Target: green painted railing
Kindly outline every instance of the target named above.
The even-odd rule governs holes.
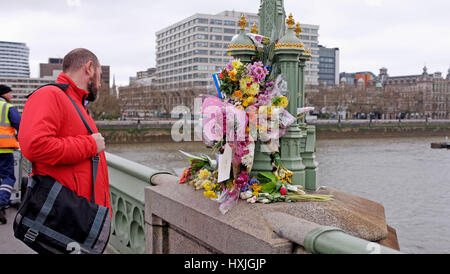
[[[314,254],[403,254],[396,250],[383,246],[382,245],[349,235],[339,228],[322,226],[284,213],[276,212],[272,212],[265,215],[268,224],[270,225],[274,232],[283,237],[304,247],[307,252]]]
[[[163,171],[157,171],[145,166],[106,152],[110,185],[111,203],[113,212],[113,216],[109,246],[109,251],[113,253],[130,254],[143,254],[145,251],[145,198],[144,189],[151,185],[151,178],[155,175],[163,173],[170,173]]]

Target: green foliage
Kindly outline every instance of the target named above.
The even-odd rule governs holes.
[[[257,177],[258,181],[263,185],[271,182],[275,183],[277,179],[276,178],[273,173],[266,172],[262,172],[257,175]]]
[[[277,185],[277,183],[275,182],[271,182],[264,184],[262,190],[263,193],[267,193],[270,194],[276,191]]]

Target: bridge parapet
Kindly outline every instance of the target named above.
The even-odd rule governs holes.
[[[128,254],[141,254],[145,252],[145,198],[144,191],[146,187],[150,186],[152,177],[158,174],[171,174],[168,172],[155,170],[148,167],[106,152],[110,182],[111,203],[113,212],[113,217],[111,231],[111,236],[109,246],[111,251],[115,253]]]

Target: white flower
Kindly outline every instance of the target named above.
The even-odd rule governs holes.
[[[270,200],[266,199],[265,199],[261,201],[263,204],[269,204],[270,202]]]
[[[284,169],[281,169],[279,173],[279,177],[282,179],[286,178],[286,173]]]
[[[248,199],[247,198],[247,202],[252,204],[256,203],[257,199],[257,198],[258,197],[254,196],[252,197]]]
[[[248,192],[243,192],[240,194],[240,198],[243,200],[247,200],[253,196],[252,192],[250,191],[246,191]]]
[[[288,190],[294,192],[298,192],[299,190],[297,186],[292,185],[288,185],[287,188]]]
[[[253,154],[250,153],[248,154],[243,157],[242,158],[242,164],[248,168],[249,168],[253,166],[254,158]]]

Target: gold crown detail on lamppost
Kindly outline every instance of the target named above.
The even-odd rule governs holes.
[[[295,21],[291,12],[290,14],[286,21],[287,24],[289,29],[292,29],[295,24]]]
[[[256,23],[254,23],[252,28],[251,31],[252,34],[258,34],[259,31],[257,27]]]
[[[238,22],[241,28],[241,30],[245,30],[246,25],[247,27],[248,21],[247,23],[246,18],[244,14],[243,13],[239,22]]]
[[[302,31],[301,26],[300,28],[300,24],[301,23],[297,22],[296,27],[294,31],[295,31],[298,38],[299,38]]]

